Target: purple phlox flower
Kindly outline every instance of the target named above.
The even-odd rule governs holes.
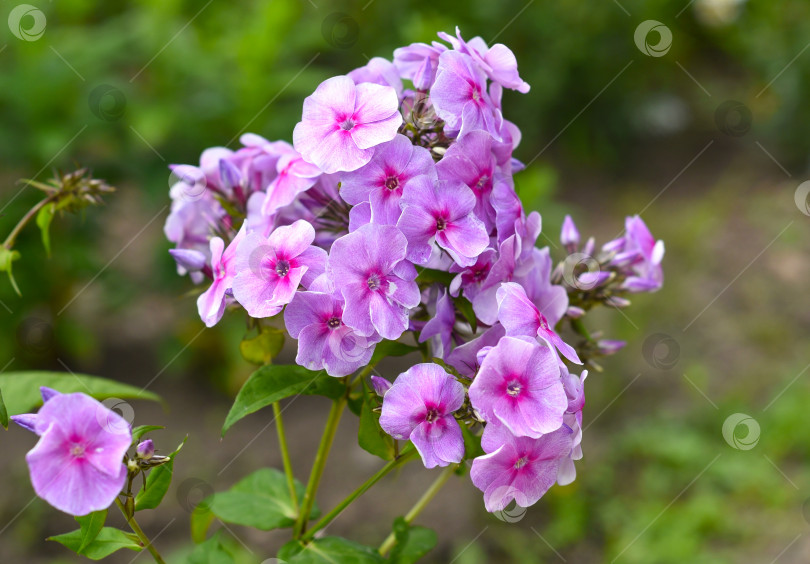
[[[505,328],[508,336],[518,336],[539,337],[555,348],[566,358],[573,363],[582,364],[575,350],[561,339],[550,326],[548,321],[533,302],[529,299],[524,289],[520,284],[509,282],[501,285],[497,292],[498,308],[498,319]]]
[[[370,380],[371,380],[371,384],[376,394],[381,397],[384,397],[388,391],[392,387],[392,383],[386,379],[375,375],[371,375]]]
[[[490,349],[496,345],[505,335],[505,330],[501,324],[495,324],[473,340],[457,347],[447,356],[446,361],[458,371],[460,375],[472,379],[478,371],[480,366],[479,352],[485,349]]]
[[[434,355],[439,358],[446,358],[450,354],[453,343],[454,329],[456,318],[455,308],[453,302],[445,288],[438,296],[436,300],[435,312],[432,318],[426,323],[421,332],[418,339],[420,343],[432,338]]]
[[[583,455],[581,446],[582,434],[582,410],[585,404],[584,383],[588,373],[584,370],[580,377],[569,373],[566,367],[561,366],[562,380],[568,400],[568,406],[564,418],[564,424],[573,430],[572,443],[572,450],[570,456],[563,458],[560,464],[557,479],[558,484],[565,485],[572,483],[576,477],[576,470],[573,461],[581,459]]]
[[[434,240],[443,249],[461,266],[475,265],[478,255],[486,249],[489,244],[489,238],[484,224],[473,213],[477,201],[472,191],[462,183],[457,181],[438,181],[419,190],[408,190],[401,201],[404,205],[402,214],[397,225],[408,239],[408,259],[416,263],[424,264],[429,260],[431,253],[431,245]]]
[[[560,239],[561,244],[571,253],[575,252],[579,245],[580,239],[580,234],[573,220],[570,215],[566,215],[563,222],[561,230]]]
[[[415,88],[424,91],[429,89],[435,80],[438,65],[439,57],[447,48],[441,43],[435,41],[430,45],[423,43],[415,43],[405,47],[397,48],[394,52],[394,64],[399,71],[401,77],[412,81]]]
[[[377,332],[385,339],[396,340],[408,327],[408,312],[420,303],[419,288],[415,281],[417,273],[413,265],[406,260],[407,240],[397,227],[368,224],[349,234],[338,239],[333,243],[327,265],[327,272],[345,299],[343,321],[363,336],[370,336]]]
[[[484,493],[485,506],[488,512],[502,511],[514,500],[518,506],[529,507],[538,501],[556,481],[559,467],[562,460],[570,454],[572,446],[572,431],[565,426],[553,432],[535,439],[530,437],[514,437],[505,426],[494,423],[487,423],[482,438],[482,446],[487,454],[473,460],[470,475],[473,484]]]
[[[272,317],[291,301],[300,284],[306,287],[318,276],[324,272],[327,255],[323,249],[311,245],[315,237],[315,231],[311,224],[304,220],[299,220],[291,225],[278,227],[267,238],[255,232],[247,235],[237,250],[235,263],[237,272],[232,284],[234,297],[246,310],[251,317],[257,318]]]
[[[209,241],[213,230],[223,227],[226,214],[221,205],[209,194],[205,193],[200,198],[192,200],[176,199],[165,222],[164,230],[167,240],[175,244],[177,249],[187,249],[200,251],[205,255],[207,260],[210,256]],[[178,274],[184,275],[187,271],[178,265]]]
[[[552,259],[548,248],[539,249],[530,247],[530,258],[525,262],[532,267],[520,276],[516,276],[514,281],[522,286],[530,300],[546,318],[550,326],[555,327],[565,314],[569,303],[567,291],[563,286],[551,284]]]
[[[305,161],[294,148],[290,147],[280,155],[276,165],[278,174],[267,188],[266,195],[262,209],[262,214],[273,216],[279,208],[289,205],[297,195],[311,188],[316,182],[321,173],[318,167]]]
[[[207,264],[207,256],[202,252],[197,250],[187,249],[170,249],[169,252],[176,262],[179,271],[188,272],[193,282],[197,284],[202,282],[205,276],[204,272],[211,274]]]
[[[342,201],[338,194],[339,174],[322,174],[310,189],[299,194],[291,204],[280,209],[274,220],[276,225],[286,225],[291,224],[300,219],[304,219],[312,224],[315,229],[316,236],[314,244],[328,250],[336,239],[349,232],[349,218],[351,206]]]
[[[259,233],[266,237],[271,233],[274,227],[275,219],[275,215],[265,215],[263,212],[264,203],[266,199],[266,193],[262,192],[255,192],[247,199],[245,224],[248,233]]]
[[[495,225],[495,211],[491,202],[491,195],[497,168],[496,159],[492,151],[492,137],[484,131],[471,131],[461,136],[456,142],[450,146],[444,156],[436,166],[439,178],[443,180],[462,182],[472,190],[476,198],[475,213],[478,218],[484,222],[489,233]]]
[[[373,57],[366,65],[349,72],[347,76],[353,80],[356,84],[365,83],[371,83],[393,87],[395,90],[399,99],[402,99],[403,85],[397,67],[390,61],[384,58],[378,57]]]
[[[431,468],[460,462],[464,455],[464,445],[461,430],[453,414],[464,402],[464,387],[438,365],[429,363],[415,365],[398,377],[391,388],[385,393],[379,425],[390,435],[399,440],[411,440],[421,456],[425,467]]]
[[[561,426],[568,403],[563,385],[560,378],[560,369],[557,357],[547,346],[538,344],[534,339],[505,336],[486,355],[476,376],[469,389],[470,400],[474,408],[480,412],[488,422],[496,420],[504,425],[516,436],[528,436],[536,438],[556,430]]]
[[[523,261],[527,260],[542,229],[542,222],[540,214],[534,210],[526,216],[521,202],[512,185],[511,178],[498,175],[491,197],[492,205],[495,211],[498,242],[502,242],[512,235],[517,234],[520,245],[518,261]]]
[[[348,76],[338,76],[326,80],[304,101],[302,120],[295,127],[293,134],[294,145],[306,161],[315,164],[325,173],[345,172],[356,170],[370,161],[373,155],[373,148],[394,138],[403,119],[398,111],[399,102],[395,88],[371,83],[356,84]]]
[[[455,263],[450,267],[450,273],[458,273],[456,277],[450,283],[449,290],[451,295],[457,297],[462,290],[465,298],[472,301],[479,292],[481,287],[497,257],[495,249],[487,248],[477,258],[475,263],[469,266],[463,267]]]
[[[126,481],[127,471],[122,459],[132,441],[130,424],[119,415],[96,400],[82,393],[57,394],[48,398],[33,420],[13,415],[13,419],[27,428],[33,423],[33,431],[40,436],[38,443],[26,456],[32,484],[37,495],[59,510],[78,517],[109,507],[120,493]],[[43,389],[43,397],[55,391]]]
[[[445,133],[451,136],[455,133],[461,134],[477,130],[483,130],[500,139],[500,113],[493,105],[486,88],[486,76],[469,55],[456,51],[445,51],[440,55],[437,75],[431,90],[431,99],[437,115],[445,121]]]
[[[212,283],[210,287],[198,297],[197,303],[199,315],[207,327],[212,327],[218,323],[225,311],[227,295],[231,289],[237,270],[237,262],[235,258],[239,245],[245,237],[246,228],[242,227],[230,243],[226,249],[223,240],[218,237],[213,237],[210,242]]]
[[[344,302],[341,294],[310,291],[296,293],[284,312],[285,325],[290,335],[298,341],[298,352],[296,358],[296,363],[310,370],[325,370],[330,376],[341,377],[350,374],[370,361],[376,345],[382,338],[377,334],[364,338],[343,322]]]
[[[410,190],[421,191],[429,189],[429,185],[437,180],[436,168],[429,151],[422,147],[414,146],[408,138],[402,135],[396,135],[393,140],[375,148],[374,155],[368,164],[354,171],[341,175],[340,197],[352,206],[369,201],[374,223],[395,225],[401,214],[400,203],[403,193]]]
[[[639,253],[639,260],[632,265],[632,274],[623,282],[623,288],[633,292],[653,292],[659,290],[663,283],[663,275],[661,264],[665,252],[663,240],[656,241],[643,221],[639,216],[627,217],[625,227],[626,231],[624,253],[635,252]]]
[[[438,36],[449,42],[455,50],[465,53],[471,56],[482,70],[486,73],[489,79],[505,87],[525,94],[529,92],[530,86],[520,78],[517,68],[517,61],[512,51],[503,44],[495,44],[490,48],[482,38],[477,36],[466,42],[462,37],[459,29],[457,26],[455,38],[443,32],[439,32]]]

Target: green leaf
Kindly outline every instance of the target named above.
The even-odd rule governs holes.
[[[419,274],[416,279],[417,282],[424,284],[438,283],[445,287],[448,287],[456,275],[449,272],[431,269],[420,269]]]
[[[473,433],[466,424],[462,422],[460,425],[465,448],[465,458],[469,460],[485,454],[481,445],[481,436]]]
[[[9,415],[3,399],[2,390],[0,390],[0,424],[6,429],[8,429],[9,421]]]
[[[374,394],[368,388],[365,382],[363,382],[363,401],[360,418],[358,434],[358,440],[359,446],[368,452],[385,460],[392,460],[395,455],[394,439],[382,430],[379,423],[380,414],[373,411],[377,405]]]
[[[473,333],[477,332],[477,325],[478,321],[471,302],[464,297],[454,298],[453,300],[455,307],[460,311],[471,327]]]
[[[49,229],[55,213],[55,208],[54,204],[49,204],[40,209],[40,210],[37,214],[36,223],[41,232],[42,242],[48,256],[50,257],[51,253]]]
[[[20,258],[20,252],[8,249],[4,246],[0,245],[0,272],[7,272],[9,277],[10,282],[13,288],[18,295],[22,295],[12,274],[12,262]]]
[[[43,386],[49,387],[63,393],[83,392],[99,400],[110,398],[129,399],[138,399],[156,401],[161,401],[159,396],[151,392],[132,386],[108,379],[77,374],[68,374],[56,372],[34,371],[8,372],[0,374],[0,389],[2,389],[8,411],[11,415],[30,412],[42,404],[39,388]]]
[[[296,365],[269,365],[259,369],[250,376],[239,392],[226,418],[222,431],[223,436],[232,425],[247,415],[284,398],[300,394],[309,395],[321,395],[337,400],[345,391],[345,386],[342,380],[331,377],[322,371],[314,372]]]
[[[293,526],[297,516],[297,512],[290,496],[285,474],[275,469],[263,468],[251,474],[237,483],[228,491],[214,494],[209,508],[216,516],[226,522],[253,527],[262,530],[269,530]],[[300,505],[303,498],[304,486],[296,480],[295,486]],[[318,518],[319,511],[314,507],[310,519]]]
[[[192,540],[196,543],[202,543],[206,539],[207,532],[215,517],[210,508],[214,496],[209,496],[202,500],[195,507],[191,514],[190,521],[191,534]]]
[[[219,539],[219,534],[215,534],[211,538],[197,546],[187,558],[187,564],[233,564],[234,560],[231,554],[226,551]]]
[[[253,364],[260,366],[268,365],[278,355],[282,348],[284,343],[285,333],[281,330],[271,327],[262,327],[257,336],[250,338],[244,338],[240,343],[240,351],[244,359]]]
[[[283,560],[290,564],[382,564],[385,559],[374,549],[340,537],[329,536],[315,540],[305,545],[297,541],[292,541],[284,545],[278,554],[278,558]]]
[[[378,344],[376,347],[369,364],[372,366],[376,366],[382,359],[389,357],[399,357],[420,351],[421,350],[417,347],[409,345],[396,341],[385,340]]]
[[[100,560],[121,549],[129,549],[138,552],[143,549],[138,542],[122,531],[118,529],[110,527],[104,527],[92,542],[79,552],[83,537],[81,530],[77,530],[64,534],[50,537],[46,540],[56,541],[73,551],[83,555],[92,560]]]
[[[436,546],[438,540],[435,531],[421,526],[411,526],[405,521],[403,517],[397,517],[393,526],[396,542],[387,561],[390,564],[412,564],[416,562]]]
[[[85,516],[75,517],[80,526],[81,537],[81,542],[77,551],[79,553],[86,549],[98,536],[102,529],[106,520],[108,510],[96,511]]]
[[[142,436],[152,431],[164,429],[164,426],[152,425],[144,425],[140,426],[137,426],[132,430],[133,444],[137,443]]]
[[[186,436],[178,447],[173,452],[168,455],[169,461],[150,470],[146,480],[146,486],[135,496],[135,511],[155,508],[159,505],[166,493],[171,483],[173,472],[173,466],[174,458],[184,445],[188,437]]]

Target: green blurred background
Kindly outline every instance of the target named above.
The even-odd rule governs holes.
[[[169,398],[171,412],[135,403],[136,422],[168,425],[155,442],[167,452],[188,432],[192,436],[177,466],[172,497],[142,523],[177,560],[189,544],[187,507],[208,488],[223,489],[261,465],[279,465],[267,412],[251,416],[221,442],[217,435],[233,393],[251,370],[237,355],[245,321],[232,315],[215,329],[202,331],[187,280],[176,277],[161,230],[168,208],[168,163],[196,163],[202,148],[215,145],[237,146],[242,131],[289,140],[304,98],[321,82],[411,42],[432,40],[439,29],[504,43],[515,51],[529,94],[505,93],[504,112],[524,133],[515,156],[532,165],[515,179],[526,207],[540,210],[552,256],[561,257],[556,235],[565,212],[574,215],[581,230],[604,241],[620,233],[625,215],[640,213],[657,237],[666,240],[665,286],[658,294],[637,297],[631,310],[595,313],[587,324],[631,343],[588,379],[583,458],[575,484],[554,490],[512,524],[490,517],[467,477],[451,484],[417,522],[438,529],[441,543],[425,561],[464,564],[497,562],[668,563],[807,562],[810,558],[810,444],[808,366],[810,219],[806,202],[793,197],[809,171],[810,3],[800,0],[637,0],[456,2],[450,0],[329,2],[324,1],[29,1],[48,18],[40,38],[25,42],[0,25],[0,234],[4,236],[38,197],[15,182],[22,177],[45,180],[53,169],[84,165],[119,188],[103,209],[54,221],[52,258],[46,258],[33,225],[18,241],[23,257],[14,268],[24,296],[19,297],[0,279],[0,368],[74,370],[146,385]],[[71,521],[33,498],[22,456],[34,443],[22,430],[2,434],[0,498],[0,562],[78,562],[44,537],[71,529]],[[403,513],[435,475],[415,466],[383,483],[330,527],[330,532],[377,545],[395,515]],[[354,445],[355,422],[346,417],[319,502],[327,510],[380,465]],[[327,405],[309,397],[287,410],[299,477],[306,477]],[[241,562],[261,562],[273,556],[283,537],[233,528],[226,533]],[[646,20],[658,20],[672,32],[672,46],[662,57],[647,56],[634,43],[635,28]],[[724,438],[723,423],[736,412],[750,416],[758,426],[750,437],[742,424]],[[2,23],[19,3],[2,1]],[[109,559],[129,563],[132,554]]]

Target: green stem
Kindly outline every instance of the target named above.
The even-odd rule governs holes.
[[[131,517],[127,517],[127,513],[124,506],[118,498],[116,498],[116,504],[124,515],[129,526],[138,537],[146,549],[150,552],[156,563],[161,564],[165,564],[165,562],[138,524],[133,516]]]
[[[54,201],[58,195],[57,194],[53,194],[39,202],[27,212],[25,216],[18,222],[3,243],[3,246],[9,250],[11,250],[17,237],[21,231],[27,224],[39,211],[41,209],[48,204]]]
[[[324,470],[326,461],[334,439],[342,413],[347,403],[347,398],[345,394],[333,403],[316,456],[305,492],[295,529],[296,531],[295,538],[299,538],[305,533],[308,520],[314,503],[320,480]]]
[[[298,496],[295,488],[294,477],[284,427],[281,410],[279,402],[274,402],[272,405],[282,459],[283,465],[292,502],[297,515],[298,509]]]
[[[444,469],[436,479],[429,487],[422,496],[405,516],[404,519],[406,523],[410,523],[418,516],[441,489],[456,469],[458,465],[450,465]],[[379,553],[384,556],[392,549],[396,541],[393,531],[384,541],[379,548]]]
[[[417,451],[412,448],[408,448],[398,457],[390,461],[348,496],[331,511],[314,525],[301,539],[305,541],[311,539],[315,533],[325,527],[342,513],[348,506],[390,472],[415,457]]]

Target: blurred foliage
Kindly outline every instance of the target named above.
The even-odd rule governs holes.
[[[202,332],[187,280],[177,278],[159,230],[167,212],[168,163],[196,162],[203,147],[237,144],[245,131],[289,140],[304,97],[329,76],[345,73],[374,56],[391,57],[393,49],[459,26],[465,37],[477,36],[512,47],[531,92],[505,94],[506,116],[524,131],[517,157],[532,165],[515,179],[526,206],[543,212],[545,242],[554,245],[563,214],[576,211],[580,229],[606,240],[620,231],[623,215],[642,210],[655,235],[667,240],[666,285],[660,294],[640,298],[627,316],[608,311],[589,322],[632,344],[589,381],[586,423],[600,419],[588,432],[578,482],[553,491],[518,524],[506,524],[481,516],[491,530],[471,544],[476,531],[442,549],[459,563],[557,561],[549,545],[572,561],[667,562],[771,561],[807,524],[800,510],[810,484],[806,406],[810,398],[806,380],[800,380],[768,410],[763,409],[808,362],[795,349],[810,320],[789,298],[803,293],[809,256],[807,222],[797,223],[726,294],[724,288],[793,217],[792,189],[769,180],[783,173],[753,143],[760,143],[787,169],[803,170],[809,150],[810,105],[804,103],[810,83],[810,3],[801,1],[665,0],[582,2],[325,1],[283,0],[263,2],[28,0],[46,13],[48,26],[40,39],[25,43],[0,24],[0,163],[0,238],[38,201],[36,191],[14,183],[21,177],[43,180],[55,167],[87,166],[120,189],[100,211],[52,225],[52,257],[47,259],[35,228],[20,235],[18,247],[27,260],[14,265],[24,298],[17,298],[3,279],[0,290],[0,367],[63,370],[75,362],[88,371],[147,383],[155,373],[141,374],[142,365],[159,366],[161,378],[189,376],[233,393],[251,368],[238,357],[245,320],[230,315],[214,330]],[[736,411],[750,413],[762,424],[762,440],[753,451],[737,451],[726,445],[720,432],[725,417]],[[646,57],[632,41],[637,24],[655,18],[673,30],[673,45],[664,58]],[[657,330],[673,336],[681,346],[678,366],[663,373],[644,361],[642,341]],[[644,206],[712,139],[696,189],[674,189],[647,210]],[[739,137],[725,135],[717,121],[721,103],[736,99],[752,113],[751,131]],[[14,530],[15,536],[37,547],[38,504]],[[682,328],[721,292],[722,296],[688,332]],[[5,0],[1,24],[17,2]],[[718,406],[703,398],[683,374]],[[720,457],[684,490],[719,453]]]

